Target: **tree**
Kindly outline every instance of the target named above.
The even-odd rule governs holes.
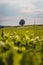
[[[25,20],[23,19],[21,19],[19,23],[22,27],[25,23]]]

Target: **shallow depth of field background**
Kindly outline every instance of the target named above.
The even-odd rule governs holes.
[[[42,39],[43,33],[43,25],[39,26],[35,26],[37,25],[33,26],[25,26],[21,27],[23,26],[19,27],[10,27],[0,28],[0,43],[1,45],[1,40],[5,45],[5,49],[2,45],[2,48],[0,44],[0,65],[43,65],[43,53],[40,51],[43,51],[42,48],[43,46],[41,46],[43,43],[41,39]],[[21,46],[23,47],[17,45],[16,46],[14,42],[16,42],[12,40],[12,37],[10,40],[10,34],[12,36],[14,33],[15,31],[16,33],[20,38],[22,35],[25,35],[25,33],[29,38],[32,33],[34,35],[33,39],[37,36],[39,36],[40,42],[37,43],[37,45],[40,44],[39,49],[38,47],[38,51],[37,52],[37,47],[36,45],[36,49],[30,48],[26,49],[25,46]],[[8,37],[6,41],[6,39],[3,40],[1,36],[2,30],[4,30],[4,32],[7,36]],[[20,44],[22,44],[23,43],[20,39]],[[15,41],[17,42],[18,44],[19,39]],[[26,43],[24,39],[24,45]],[[29,41],[31,41],[30,39]],[[28,33],[26,33],[26,32],[27,32]],[[15,36],[15,35],[14,34],[14,36]],[[4,40],[5,40],[5,41],[4,42]],[[8,50],[5,50],[6,49]],[[2,50],[2,51],[1,52],[1,50]]]

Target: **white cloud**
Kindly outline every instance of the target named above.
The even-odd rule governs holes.
[[[12,12],[11,13],[15,11],[15,13],[19,12],[22,13],[26,13],[24,14],[29,13],[27,14],[35,13],[37,14],[38,13],[38,12],[42,14],[43,12],[43,8],[40,7],[40,8],[33,3],[42,2],[43,4],[43,0],[39,1],[41,0],[1,0],[0,3],[7,4],[7,7],[5,8],[9,9],[10,8]],[[17,11],[14,10],[18,9],[17,10]],[[37,12],[37,13],[36,13],[36,12]]]
[[[13,25],[12,21],[14,22],[14,21],[16,21],[15,24],[18,23],[21,18],[24,18],[27,21],[27,24],[28,24],[28,21],[30,21],[31,24],[33,20],[30,20],[28,19],[29,17],[32,18],[33,17],[33,18],[36,17],[37,19],[38,17],[42,17],[43,18],[43,6],[42,5],[43,5],[43,0],[0,0],[0,4],[5,4],[5,7],[4,8],[2,7],[3,9],[5,9],[4,11],[6,12],[3,12],[5,14],[6,17],[3,17],[0,19],[0,22],[2,20],[2,23],[1,24],[3,23],[3,24],[6,24],[6,25],[9,24],[9,21],[11,21],[11,24]],[[3,19],[4,21],[8,21],[8,23],[6,23],[5,22],[3,23]],[[9,14],[11,17],[9,17]],[[41,22],[43,19],[42,20],[40,19]],[[41,3],[39,4],[39,2]],[[13,18],[12,16],[14,16]],[[7,15],[8,15],[8,18]],[[14,14],[14,15],[13,15]],[[39,20],[38,20],[39,21]],[[17,21],[18,21],[18,22]]]
[[[24,13],[25,12],[25,13],[33,13],[34,11],[38,11],[38,9],[39,9],[40,12],[40,9],[42,10],[43,13],[43,9],[41,9],[41,7],[40,8],[33,3],[42,2],[43,5],[43,0],[1,0],[0,3],[4,3],[4,4],[7,4],[8,6],[11,6],[11,9],[13,9],[14,11],[15,7],[21,9],[21,12]],[[42,6],[43,7],[43,6]],[[38,8],[38,9],[37,9]]]

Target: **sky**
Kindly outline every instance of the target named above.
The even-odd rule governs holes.
[[[19,25],[19,21],[22,19],[26,20],[25,21],[26,26],[27,25],[34,24],[34,20],[35,22],[35,24],[43,24],[43,0],[0,0],[0,25],[11,25],[11,26],[15,25]]]

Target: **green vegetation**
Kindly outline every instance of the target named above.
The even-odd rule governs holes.
[[[22,26],[14,27],[10,27],[6,28],[8,27],[0,28],[0,65],[43,65],[43,26],[39,25],[40,26],[36,25],[38,26],[34,25],[36,26],[26,26],[20,27]]]

